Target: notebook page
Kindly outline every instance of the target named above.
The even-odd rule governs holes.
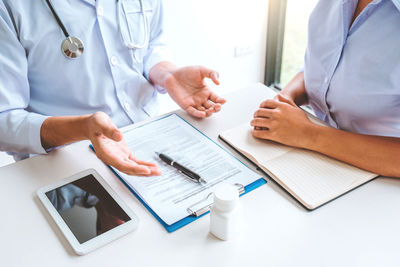
[[[129,147],[138,159],[157,163],[162,171],[162,176],[147,177],[129,176],[114,169],[135,191],[166,224],[170,225],[188,216],[188,208],[205,199],[214,189],[216,185],[222,182],[233,184],[237,183],[247,185],[261,178],[259,174],[255,173],[231,155],[175,114],[174,114],[149,122],[124,132],[124,137]],[[200,175],[208,184],[195,183],[179,172],[159,159],[155,152],[164,153]],[[203,203],[208,206],[212,202],[212,198]]]
[[[290,151],[294,149],[290,147],[266,140],[257,139],[252,136],[251,132],[252,128],[248,122],[231,129],[220,134],[220,138],[237,149],[256,163],[262,165],[267,162],[273,159],[283,155]]]
[[[317,207],[326,202],[366,182],[377,176],[377,175],[325,156],[318,153],[300,149],[296,149],[287,153],[283,156],[273,159],[262,165],[267,169],[283,184],[286,189],[294,195],[310,209]]]

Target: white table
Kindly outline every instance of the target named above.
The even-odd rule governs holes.
[[[400,180],[386,178],[379,178],[312,212],[307,211],[295,201],[275,183],[269,179],[267,184],[241,198],[244,207],[246,227],[237,239],[224,242],[218,240],[208,233],[209,219],[208,215],[173,233],[169,234],[95,155],[88,149],[88,142],[79,142],[43,156],[39,156],[0,168],[0,193],[1,207],[0,238],[0,266],[166,266],[347,266],[400,266]],[[95,168],[108,181],[111,186],[138,215],[142,222],[137,231],[85,256],[76,256],[52,220],[39,202],[34,192],[39,188],[87,168]],[[205,120],[194,120],[182,112],[177,112],[216,141],[219,132],[249,120],[261,101],[267,97],[270,91],[261,85],[253,85],[248,88],[232,93],[226,97],[228,101],[221,112]]]

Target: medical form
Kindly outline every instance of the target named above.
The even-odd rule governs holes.
[[[207,198],[216,186],[223,182],[234,184],[248,185],[259,179],[260,175],[254,172],[229,153],[176,114],[171,114],[127,130],[124,134],[124,138],[132,152],[138,159],[157,163],[162,171],[161,176],[145,177],[127,175],[115,169],[114,170],[136,193],[166,224],[170,225],[188,216],[188,208],[203,201],[205,205],[211,205],[213,198]],[[179,172],[159,159],[155,152],[165,153],[178,162],[199,174],[206,182],[205,184],[195,183]]]

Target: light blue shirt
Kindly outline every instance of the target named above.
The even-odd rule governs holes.
[[[317,115],[334,127],[353,132],[372,135],[400,137],[400,0],[375,0],[366,7],[350,27],[351,21],[357,5],[358,0],[320,0],[310,17],[309,28],[308,47],[306,53],[304,70],[306,90],[312,107]]]
[[[117,15],[117,1],[103,0],[52,0],[51,2],[70,35],[80,38],[86,47],[81,57],[69,60],[61,53],[61,44],[65,37],[61,29],[44,0],[1,0],[0,6],[0,150],[35,154],[46,153],[41,144],[40,137],[40,129],[43,122],[48,116],[75,115],[87,114],[102,111],[108,114],[116,125],[120,127],[143,120],[157,112],[157,91],[148,81],[149,70],[160,61],[170,60],[170,55],[162,40],[163,32],[163,10],[161,0],[144,0],[145,13],[149,26],[149,41],[144,49],[129,49],[122,40],[121,33],[128,39],[132,38],[136,44],[142,44],[144,40],[144,21],[139,0],[121,0],[120,17],[121,27],[119,27]]]

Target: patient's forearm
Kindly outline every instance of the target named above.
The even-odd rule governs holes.
[[[361,168],[385,176],[396,177],[400,177],[400,138],[375,136],[358,134],[321,126],[315,125],[310,131],[310,137],[314,140],[305,148],[319,152]]]
[[[88,138],[86,129],[87,127],[87,121],[90,115],[83,115],[81,116],[67,116],[51,117],[46,119],[43,123],[41,129],[41,140],[43,148],[46,149],[63,145],[78,141],[83,140]]]
[[[299,106],[306,104],[307,104],[308,100],[305,88],[304,76],[304,72],[300,72],[282,89],[281,94],[287,97],[292,100]]]

